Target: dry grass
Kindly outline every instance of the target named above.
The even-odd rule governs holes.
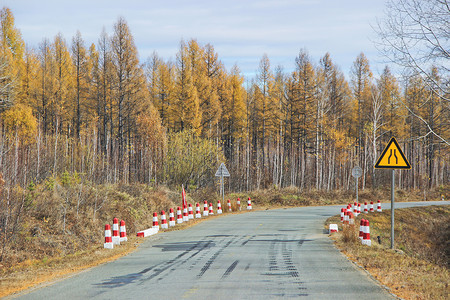
[[[89,268],[108,262],[115,260],[132,252],[137,249],[138,245],[145,240],[128,234],[128,242],[122,244],[111,250],[103,248],[103,243],[99,242],[87,248],[89,250],[79,251],[68,255],[49,257],[45,256],[43,259],[28,259],[13,266],[6,268],[0,264],[0,298],[42,284],[59,280],[69,277],[74,274]],[[162,231],[166,232],[170,231],[186,229],[206,220],[222,216],[215,213],[215,215],[191,220]],[[233,212],[229,213],[227,207],[222,206],[223,211],[223,215],[244,213],[247,210],[237,211],[237,205],[232,206]]]
[[[351,203],[355,201],[355,192],[352,190],[347,191],[343,190],[326,191],[318,190],[301,190],[295,186],[281,189],[270,189],[258,190],[246,193],[233,193],[228,195],[228,198],[234,200],[241,197],[241,205],[246,205],[247,197],[251,197],[252,201],[256,206],[268,208],[308,206],[331,205]],[[448,186],[440,188],[443,190],[434,190],[425,192],[417,190],[409,191],[397,190],[395,196],[396,202],[421,201],[427,200],[432,201],[440,200],[440,195],[444,194],[447,200],[450,196]],[[380,200],[384,202],[390,201],[390,190],[381,188],[379,189],[366,189],[359,192],[359,201],[361,203]]]
[[[450,212],[450,206],[432,206],[404,209],[396,209],[395,214],[395,251],[390,249],[390,211],[359,216],[356,220],[357,225],[361,217],[368,219],[370,224],[372,247],[362,245],[358,242],[346,242],[348,233],[342,233],[334,236],[338,248],[350,259],[366,269],[374,277],[384,285],[390,288],[391,292],[404,299],[448,299],[450,276],[448,265],[449,259],[449,242],[450,228],[448,223]],[[327,220],[327,224],[340,222],[340,217],[336,216]],[[356,240],[359,226],[352,231]],[[377,242],[377,236],[380,236],[381,244]]]

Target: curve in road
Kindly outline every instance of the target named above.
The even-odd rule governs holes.
[[[340,206],[327,206],[323,207],[307,207],[261,211],[226,216],[208,220],[186,230],[161,233],[148,239],[140,246],[138,251],[115,261],[89,270],[49,286],[25,292],[12,297],[23,299],[189,299],[267,299],[292,298],[332,299],[393,299],[391,295],[347,259],[334,247],[333,243],[323,231],[323,224],[325,219],[340,212]],[[438,202],[396,203],[396,208],[415,206],[450,204],[447,200]],[[383,204],[383,209],[388,209],[390,204]]]

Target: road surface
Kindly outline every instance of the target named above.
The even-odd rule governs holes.
[[[393,297],[340,253],[323,230],[323,224],[326,218],[339,213],[342,206],[328,206],[324,207],[308,207],[259,211],[211,219],[185,230],[162,233],[147,239],[136,252],[112,262],[86,271],[52,285],[24,292],[13,297],[23,299],[213,299],[277,299],[292,298],[329,299],[393,299]],[[395,208],[436,204],[450,204],[448,201],[417,203],[397,203]],[[383,204],[383,209],[389,208],[389,204]]]

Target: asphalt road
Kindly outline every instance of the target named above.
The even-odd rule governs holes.
[[[323,230],[323,224],[326,218],[339,213],[342,206],[326,206],[258,211],[212,219],[185,230],[162,233],[149,238],[133,253],[116,261],[96,267],[49,286],[36,289],[14,296],[23,299],[189,299],[267,299],[296,298],[325,299],[392,299],[393,297],[377,284],[361,270],[346,259],[336,248]],[[450,204],[450,201],[440,202],[408,203],[396,203],[396,207],[416,206],[438,204]],[[383,209],[389,208],[389,204],[383,204]]]

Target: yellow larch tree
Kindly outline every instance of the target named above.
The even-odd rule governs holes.
[[[15,26],[14,16],[9,8],[3,7],[0,11],[0,109],[4,109],[12,105],[17,98],[20,97],[20,86],[23,74],[23,57],[25,49],[25,44],[22,39],[20,31]]]
[[[72,131],[71,127],[74,109],[73,97],[75,82],[73,74],[74,74],[74,66],[65,40],[61,34],[58,34],[54,39],[52,47],[53,62],[52,69],[54,81],[54,88],[51,97],[54,130]]]
[[[195,134],[201,134],[201,119],[202,117],[200,109],[200,102],[194,82],[192,74],[191,62],[190,62],[188,49],[184,42],[181,42],[179,52],[177,53],[177,57],[175,71],[175,76],[176,80],[174,94],[174,104],[171,109],[171,113],[173,114],[175,123],[174,127],[176,131],[182,131],[185,129],[192,129]]]
[[[202,58],[202,63],[199,65],[202,69],[200,79],[200,87],[204,88],[197,88],[198,93],[202,92],[202,96],[200,98],[200,108],[202,112],[202,121],[201,125],[202,129],[202,136],[209,138],[211,138],[216,135],[216,127],[221,115],[221,107],[217,90],[218,81],[219,79],[218,74],[221,68],[223,68],[218,58],[218,55],[215,51],[213,45],[208,44],[201,50]]]

